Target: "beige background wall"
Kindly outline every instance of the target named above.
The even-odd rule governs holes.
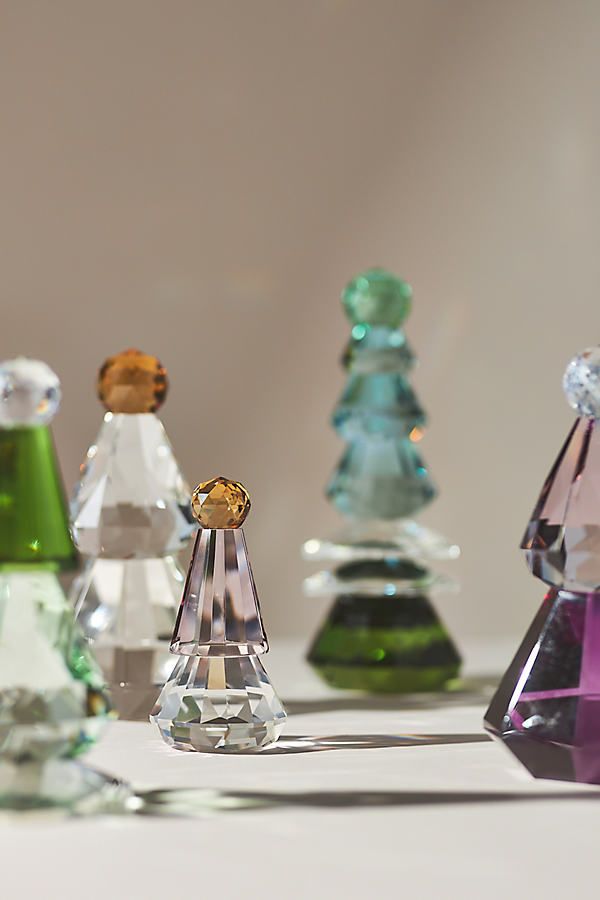
[[[342,448],[327,420],[343,380],[336,361],[349,331],[337,298],[350,275],[369,264],[384,264],[411,280],[416,294],[408,335],[423,360],[414,381],[432,422],[422,449],[442,492],[424,519],[462,544],[462,595],[439,602],[458,636],[520,633],[543,591],[527,573],[517,548],[531,506],[572,419],[559,385],[568,356],[600,338],[598,310],[600,207],[600,4],[581,0],[444,0],[243,0],[220,2],[181,0],[14,0],[0,3],[0,228],[1,357],[25,354],[46,358],[64,380],[64,405],[55,429],[68,486],[102,418],[93,390],[95,370],[104,357],[131,344],[158,354],[170,370],[173,389],[162,416],[190,482],[221,473],[244,480],[254,496],[254,512],[246,528],[270,633],[309,633],[328,604],[302,600],[299,545],[303,537],[330,532],[339,520],[322,498],[322,487]]]

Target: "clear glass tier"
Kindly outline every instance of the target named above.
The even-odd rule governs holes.
[[[450,543],[445,537],[413,520],[407,519],[386,522],[375,520],[365,521],[361,520],[350,520],[340,531],[328,538],[311,538],[304,543],[302,549],[303,558],[308,561],[350,562],[356,560],[398,559],[409,558],[417,562],[425,562],[435,560],[454,560],[460,556],[460,548],[455,544]]]
[[[184,575],[174,557],[156,559],[140,559],[120,560],[99,559],[89,561],[80,577],[73,584],[71,596],[80,626],[92,643],[96,657],[103,670],[115,706],[121,718],[146,721],[160,689],[173,669],[175,657],[168,651],[184,584]]]
[[[71,516],[74,538],[83,555],[116,559],[151,558],[173,554],[184,547],[196,527],[190,508],[190,491],[181,473],[162,423],[154,414],[113,414],[108,412],[96,441],[90,448],[71,502]]]

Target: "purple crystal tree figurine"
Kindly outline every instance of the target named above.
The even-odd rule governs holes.
[[[501,740],[535,777],[600,784],[600,346],[583,351],[569,363],[563,381],[567,401],[580,413],[544,485],[521,545],[532,573],[551,586],[540,609],[501,682],[485,716],[485,727]]]

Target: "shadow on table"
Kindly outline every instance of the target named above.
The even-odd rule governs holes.
[[[401,748],[420,746],[449,745],[491,741],[490,737],[482,732],[472,734],[408,734],[398,735],[376,734],[365,734],[322,736],[295,736],[287,735],[271,748],[261,751],[260,756],[338,750]]]
[[[395,694],[380,694],[340,693],[330,697],[304,700],[287,700],[283,702],[289,714],[306,714],[319,712],[361,710],[395,710],[434,709],[456,705],[470,705],[487,704],[493,695],[498,680],[491,677],[464,679],[459,689],[443,693],[399,695]]]
[[[172,789],[142,792],[139,796],[140,806],[136,811],[140,814],[151,816],[178,816],[189,817],[209,815],[222,812],[285,808],[316,808],[327,809],[350,808],[388,808],[467,804],[511,803],[577,800],[600,802],[600,790],[526,792],[508,791],[364,791],[358,790],[346,791],[288,792],[209,791],[202,789]]]

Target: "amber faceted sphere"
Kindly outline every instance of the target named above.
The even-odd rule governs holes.
[[[104,361],[99,371],[98,380],[98,397],[109,412],[130,414],[149,413],[156,411],[163,404],[168,388],[168,380],[166,370],[155,356],[146,354],[136,349],[128,349]]]
[[[191,501],[193,514],[202,527],[208,529],[232,529],[241,527],[249,512],[251,504],[249,495],[241,483],[220,476],[199,484],[193,492]]]

